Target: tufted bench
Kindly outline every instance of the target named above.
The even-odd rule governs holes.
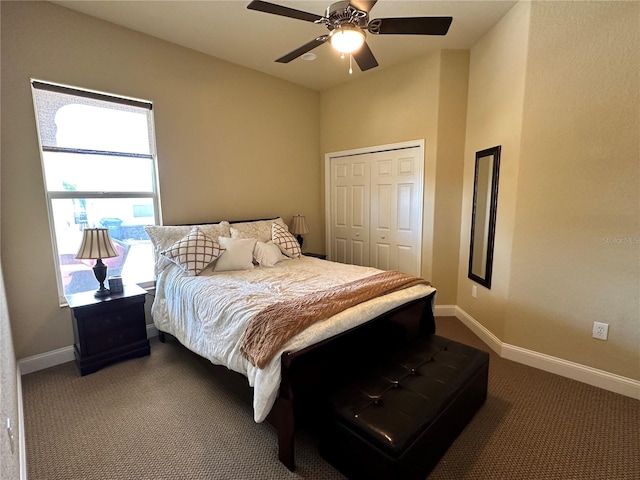
[[[320,441],[320,452],[323,457],[350,478],[383,479],[424,479],[447,449],[486,400],[489,358],[488,353],[436,335],[420,336],[404,348],[389,355],[359,377],[332,394],[329,400],[329,416],[322,430]]]

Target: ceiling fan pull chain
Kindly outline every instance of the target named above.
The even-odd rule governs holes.
[[[349,74],[351,75],[353,73],[352,64],[353,57],[352,54],[349,54]]]

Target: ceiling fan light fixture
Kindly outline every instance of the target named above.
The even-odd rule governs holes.
[[[331,31],[329,40],[332,47],[339,52],[347,54],[357,51],[364,43],[365,39],[365,33],[359,27],[352,25],[343,25]]]

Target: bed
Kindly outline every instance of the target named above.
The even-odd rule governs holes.
[[[275,235],[279,232],[289,242],[287,227],[280,217],[275,219],[179,226],[147,226],[156,257],[156,291],[152,309],[153,320],[162,340],[165,333],[172,335],[185,347],[208,360],[245,376],[253,390],[253,409],[255,422],[269,421],[278,430],[279,458],[290,470],[294,469],[294,436],[297,423],[314,416],[323,393],[337,385],[392,341],[402,341],[421,332],[434,333],[433,306],[436,290],[427,283],[415,284],[356,304],[311,325],[275,346],[259,367],[247,351],[246,335],[256,318],[274,305],[287,305],[342,286],[367,282],[384,273],[377,269],[337,263],[302,255],[296,242],[288,243]]]

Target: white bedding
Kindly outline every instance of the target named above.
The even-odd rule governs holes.
[[[152,309],[153,320],[157,328],[174,336],[186,347],[216,364],[223,365],[246,376],[254,390],[253,404],[255,422],[262,422],[272,407],[278,392],[280,383],[280,354],[285,351],[296,351],[379,316],[386,311],[436,291],[432,286],[420,285],[377,298],[346,310],[327,320],[316,323],[290,340],[278,355],[262,370],[250,364],[240,352],[240,343],[247,324],[259,311],[271,304],[379,273],[378,269],[336,263],[309,257],[281,261],[272,268],[258,267],[251,270],[214,272],[210,266],[198,277],[187,276],[177,265],[169,266],[159,274],[156,284],[156,294]]]

